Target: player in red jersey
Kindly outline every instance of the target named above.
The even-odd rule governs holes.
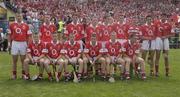
[[[56,76],[56,81],[59,82],[59,78],[61,74],[64,64],[64,62],[60,53],[61,50],[63,45],[62,46],[58,40],[58,36],[57,33],[53,33],[52,36],[53,40],[49,43],[46,45],[47,52],[45,61],[44,62],[44,66],[48,74],[50,80],[52,80],[52,76],[49,65],[52,64],[53,68],[53,72],[55,73],[56,72],[55,69],[56,65],[58,65],[58,69],[57,70],[59,74],[60,75],[56,75],[57,77]]]
[[[84,52],[88,60],[88,62],[92,63],[91,64],[96,66],[96,63],[100,63],[101,67],[100,65],[101,70],[100,68],[100,72],[104,77],[105,72],[105,68],[104,68],[106,64],[105,58],[103,57],[102,56],[102,51],[101,53],[102,45],[102,44],[97,41],[97,34],[96,33],[92,33],[91,36],[91,37],[90,41],[85,44],[85,47]]]
[[[160,22],[157,26],[157,34],[156,49],[156,53],[155,68],[156,72],[155,73],[156,76],[159,76],[159,63],[161,50],[163,50],[164,59],[165,65],[165,71],[166,71],[165,75],[168,76],[169,76],[169,60],[168,56],[169,46],[169,42],[168,38],[175,35],[173,34],[175,33],[171,33],[172,27],[170,23],[169,24],[167,18],[166,14],[162,14],[162,18],[161,23]]]
[[[123,57],[126,63],[125,66],[125,77],[128,81],[130,79],[129,72],[129,68],[131,67],[129,67],[132,62],[133,68],[134,66],[135,71],[138,75],[139,72],[141,75],[141,77],[143,80],[146,79],[145,70],[145,64],[144,60],[140,57],[139,56],[140,51],[139,48],[140,50],[140,45],[138,41],[137,43],[137,36],[136,34],[132,34],[129,36],[129,40],[124,44],[122,51],[124,52]],[[139,67],[137,66],[140,65]]]
[[[80,44],[74,40],[75,38],[74,34],[72,33],[70,33],[69,36],[69,42],[68,40],[65,44],[65,47],[67,51],[67,53],[66,58],[67,58],[69,63],[73,65],[73,67],[77,67],[75,66],[78,65],[79,65],[78,72],[78,76],[77,74],[79,82],[81,78],[83,73],[83,59],[81,57],[82,49],[80,48]],[[77,68],[73,68],[75,69]]]
[[[118,21],[113,24],[114,30],[117,34],[117,40],[122,44],[127,41],[128,35],[128,31],[129,25],[128,24],[123,22],[124,18],[121,18],[119,23]]]
[[[88,42],[92,39],[91,38],[92,33],[96,33],[96,26],[97,26],[96,22],[92,22],[94,23],[90,23],[87,27],[85,31],[86,32],[85,35],[85,41]]]
[[[112,26],[109,25],[107,21],[104,23],[99,22],[99,23],[96,28],[96,32],[98,36],[98,41],[102,43],[102,47],[104,48],[106,43],[109,41],[110,37],[109,38],[109,33],[113,30]]]
[[[146,24],[141,26],[143,36],[142,37],[142,41],[143,39],[142,44],[142,48],[141,46],[142,52],[142,57],[145,61],[148,53],[149,51],[149,56],[148,61],[150,65],[150,75],[153,76],[154,74],[154,64],[156,63],[154,63],[155,47],[155,38],[156,40],[155,31],[155,25],[152,24],[152,20],[151,16],[147,16],[146,19],[147,23],[146,21]]]
[[[74,19],[74,21],[66,26],[66,31],[67,29],[66,34],[68,37],[70,33],[73,33],[75,36],[75,42],[76,40],[79,44],[80,42],[81,50],[83,48],[83,44],[82,40],[84,36],[84,29],[83,25],[78,21],[80,20]]]
[[[52,41],[52,32],[53,34],[56,30],[56,26],[54,24],[50,23],[50,17],[49,16],[45,16],[45,22],[41,25],[39,29],[41,30],[39,30],[40,32],[40,39],[42,42],[46,42],[44,43],[46,44]]]
[[[29,64],[34,64],[35,66],[35,64],[39,66],[39,74],[36,79],[42,79],[43,75],[44,66],[43,68],[44,60],[44,54],[46,53],[45,44],[40,41],[39,36],[38,34],[34,34],[33,37],[33,41],[30,43],[29,44],[27,49],[27,53],[26,58],[24,61],[25,72],[24,79],[27,80],[30,78],[29,71]]]
[[[112,75],[114,74],[114,64],[116,67],[116,63],[118,67],[122,67],[120,68],[121,70],[121,76],[123,75],[124,71],[125,67],[124,69],[125,62],[122,58],[121,45],[118,41],[116,37],[117,37],[116,32],[112,32],[110,35],[110,40],[106,45],[107,50],[108,48],[108,54],[107,52],[108,57],[106,57],[106,60],[108,72],[111,76],[110,79],[109,78],[109,82],[111,78],[111,80],[114,80]]]
[[[16,72],[17,68],[18,57],[19,55],[21,60],[22,66],[22,75],[24,75],[25,74],[24,69],[23,63],[25,58],[27,46],[29,40],[31,36],[31,32],[32,33],[29,28],[28,24],[24,23],[22,19],[22,15],[21,13],[17,13],[16,16],[16,21],[10,24],[8,32],[8,42],[9,40],[8,45],[10,50],[11,48],[11,53],[13,61],[12,70],[13,76],[12,74],[12,79],[16,79],[17,77],[17,70]]]

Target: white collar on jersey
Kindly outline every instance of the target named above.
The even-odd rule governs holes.
[[[68,41],[69,45],[75,45],[76,43],[76,41],[74,41],[74,44],[71,44],[70,40]]]
[[[33,44],[36,44],[34,40],[33,39]],[[39,44],[42,42],[39,40],[38,43]]]
[[[51,22],[50,21],[49,25],[55,24]],[[44,23],[42,24],[45,26],[48,24]]]
[[[53,39],[51,42],[52,44],[56,44],[60,43],[57,39],[56,43],[53,42]]]
[[[112,43],[112,40],[110,38],[109,42]],[[116,38],[115,43],[119,41],[117,40]]]
[[[24,21],[20,21],[22,22],[20,24],[24,23]],[[15,22],[16,23],[18,23],[16,19]]]
[[[92,41],[90,41],[90,45],[92,45]],[[96,40],[95,46],[98,44]]]

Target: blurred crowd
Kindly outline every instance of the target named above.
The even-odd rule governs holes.
[[[136,19],[137,18],[142,18],[139,20],[143,20],[147,15],[151,15],[155,17],[163,13],[165,13],[171,16],[175,15],[180,13],[180,2],[177,1],[179,0],[6,0],[9,1],[16,8],[21,10],[24,14],[24,18],[29,21],[36,20],[43,20],[43,17],[45,14],[51,16],[52,19],[56,21],[60,19],[67,20],[66,18],[69,17],[73,19],[79,19],[86,18],[87,21],[101,21],[106,17],[110,16],[114,18],[112,19],[119,20],[119,16],[124,16],[128,20]]]
[[[43,23],[46,16],[49,16],[52,23],[53,22],[58,28],[59,22],[59,21],[63,21],[63,24],[67,24],[70,23],[75,20],[79,21],[84,24],[91,24],[94,22],[105,22],[108,18],[108,22],[114,22],[121,21],[123,18],[123,21],[127,23],[127,22],[130,23],[135,20],[138,20],[137,24],[138,23],[143,24],[147,21],[145,21],[146,16],[150,15],[151,16],[155,19],[159,18],[162,14],[166,14],[170,20],[177,22],[178,21],[177,16],[179,16],[180,14],[180,1],[178,0],[4,0],[5,4],[9,6],[16,12],[19,10],[23,13],[23,17],[27,22],[34,31],[31,32],[38,32],[40,24]],[[179,37],[179,33],[175,36]],[[178,41],[178,38],[175,40]]]

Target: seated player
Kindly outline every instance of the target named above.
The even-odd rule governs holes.
[[[65,48],[67,51],[66,59],[67,58],[68,59],[68,63],[72,64],[74,68],[74,69],[76,73],[76,68],[75,68],[77,64],[79,66],[78,71],[78,75],[77,75],[79,82],[83,73],[83,59],[81,57],[81,52],[82,52],[80,48],[80,44],[74,40],[75,38],[73,33],[70,33],[69,36],[69,42],[68,40],[65,44]]]
[[[121,51],[121,44],[116,40],[117,38],[116,39],[117,35],[116,32],[112,32],[110,35],[110,40],[106,45],[107,50],[108,48],[108,57],[106,57],[107,68],[109,69],[108,72],[109,73],[112,75],[114,74],[114,65],[115,65],[117,64],[120,68],[121,66],[121,76],[123,75],[124,71],[124,66],[125,62],[122,58]],[[111,77],[112,79],[112,76]]]
[[[57,72],[59,73],[56,73],[56,81],[59,82],[59,80],[62,70],[63,70],[64,62],[62,55],[60,54],[63,47],[63,46],[60,42],[59,40],[58,42],[58,37],[57,33],[53,33],[52,36],[53,40],[49,43],[46,45],[47,52],[45,61],[44,62],[44,66],[50,78],[51,76],[52,78],[51,72],[49,66],[50,64],[52,64],[54,73],[56,72],[56,66],[57,64],[58,66]]]
[[[27,49],[27,53],[26,57],[24,61],[25,74],[24,79],[26,80],[30,79],[29,70],[29,64],[34,64],[35,66],[35,64],[39,66],[39,74],[36,79],[38,79],[36,80],[42,79],[43,75],[43,67],[44,59],[44,55],[46,52],[45,48],[45,44],[40,41],[39,39],[39,35],[37,34],[33,34],[33,41],[30,43],[29,44]]]
[[[102,44],[97,41],[97,37],[96,33],[92,33],[91,36],[91,37],[90,41],[85,44],[85,48],[84,52],[88,60],[88,63],[89,61],[92,65],[96,65],[96,63],[100,63],[101,67],[100,65],[101,69],[104,65],[105,66],[106,63],[105,58],[102,57],[102,53],[100,52],[102,47]],[[104,71],[101,70],[100,72],[102,76],[103,75],[104,77]]]
[[[137,41],[137,35],[133,33],[129,36],[129,40],[125,43],[123,48],[122,51],[124,52],[123,57],[126,63],[125,66],[125,77],[128,81],[130,78],[129,74],[130,64],[132,64],[135,70],[136,73],[138,70],[139,69],[138,65],[140,65],[140,72],[137,73],[140,73],[141,75],[141,77],[143,80],[146,79],[145,70],[145,64],[144,60],[140,57],[139,56],[138,54],[140,53],[140,45]]]

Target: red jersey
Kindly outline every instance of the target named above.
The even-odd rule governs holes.
[[[96,31],[98,35],[98,40],[101,41],[109,41],[110,37],[109,38],[110,34],[109,36],[110,32],[110,29],[111,31],[112,27],[103,25],[104,24],[100,24],[96,27]]]
[[[27,53],[29,53],[34,57],[38,57],[42,55],[43,54],[47,53],[47,50],[45,48],[45,44],[44,43],[39,41],[39,42],[40,43],[36,44],[33,42],[29,43],[27,50]]]
[[[137,42],[136,42],[133,44],[130,43],[130,41],[126,41],[128,42],[124,43],[122,51],[126,53],[125,54],[129,56],[130,58],[134,58],[133,57],[135,54],[141,52],[139,51],[140,47],[140,44]]]
[[[108,50],[108,54],[111,56],[118,56],[121,52],[121,44],[118,42],[112,43],[111,41],[107,43],[106,44],[106,49]]]
[[[132,33],[136,33],[136,34],[140,39],[142,35],[142,31],[141,26],[130,26],[128,30],[128,34]]]
[[[51,42],[47,44],[46,47],[48,53],[46,54],[51,58],[56,59],[60,56],[60,52],[62,48],[62,45],[59,43],[55,43]]]
[[[46,42],[51,42],[52,40],[52,32],[53,34],[56,30],[56,26],[53,24],[48,25],[44,24],[43,23],[40,27],[40,37],[41,41]]]
[[[93,33],[97,33],[95,32],[95,28],[91,25],[89,25],[86,29],[86,33],[85,37],[86,41],[90,41],[91,37],[92,32]]]
[[[155,33],[155,26],[153,25],[144,24],[146,25],[142,25],[142,33],[143,37],[146,37],[150,39],[151,40],[155,39],[156,38]]]
[[[78,23],[79,24],[75,24],[71,23],[66,26],[67,33],[65,33],[69,36],[70,33],[73,33],[75,36],[75,40],[77,41],[82,39],[84,35],[82,34],[85,34],[81,32],[83,32],[83,25]]]
[[[9,29],[10,27],[9,35],[10,33],[11,40],[18,41],[22,41],[20,42],[24,41],[28,41],[28,36],[32,34],[32,33],[29,28],[29,26],[25,23],[19,23],[15,22],[11,24],[10,25]]]
[[[117,34],[117,38],[120,39],[127,39],[128,37],[128,32],[127,34],[128,28],[127,30],[128,26],[124,24],[114,23],[113,28],[114,26],[114,30]]]
[[[86,46],[85,44],[85,49],[88,51],[84,52],[89,55],[91,57],[95,57],[99,55],[100,53],[100,49],[101,51],[102,45],[98,42],[95,43],[97,44],[93,46],[91,42],[87,42]]]
[[[166,36],[165,37],[169,35],[172,35],[174,33],[171,33],[172,26],[168,23],[166,22],[167,23],[162,23],[163,31],[162,36]]]
[[[73,32],[75,28],[75,25],[71,23],[69,23],[66,27],[66,29],[68,33],[68,34]]]
[[[84,30],[83,25],[79,23],[75,26],[75,30],[76,29],[78,33],[76,33],[75,38],[76,41],[81,40],[84,36],[84,31],[83,33]]]
[[[80,44],[78,42],[74,42],[73,46],[71,43],[70,45],[70,41],[69,41],[65,43],[65,47],[67,50],[67,54],[70,58],[75,57],[79,56],[77,55],[81,53]]]

